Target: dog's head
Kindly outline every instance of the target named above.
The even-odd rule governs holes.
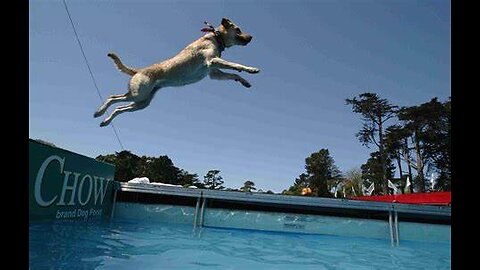
[[[237,25],[227,18],[223,18],[219,27],[218,30],[221,34],[223,40],[225,44],[225,47],[230,47],[236,45],[246,46],[252,39],[252,36],[242,31]]]

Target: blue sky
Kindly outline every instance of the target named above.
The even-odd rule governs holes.
[[[362,125],[360,118],[345,103],[345,99],[367,91],[375,92],[399,106],[417,105],[436,97],[443,101],[451,95],[451,1],[438,0],[421,1],[211,1],[80,1],[66,0],[102,96],[126,93],[129,76],[117,71],[107,53],[114,50],[128,66],[143,67],[173,56],[185,46],[202,35],[200,31],[205,20],[217,26],[222,17],[228,17],[254,38],[248,46],[228,48],[222,55],[223,59],[260,68],[260,74],[241,73],[253,86],[248,90],[238,83],[205,79],[198,83],[179,88],[166,88],[157,93],[150,106],[143,110],[118,116],[113,122],[126,149],[138,155],[168,155],[176,166],[203,177],[209,169],[219,169],[227,187],[239,188],[246,179],[255,182],[258,188],[280,192],[290,186],[296,177],[304,171],[305,158],[316,151],[326,147],[341,170],[346,171],[365,163],[373,149],[363,147],[354,135]],[[29,136],[53,142],[60,147],[92,157],[121,150],[111,127],[99,128],[100,119],[93,118],[93,113],[101,103],[83,59],[62,1],[29,1]]]

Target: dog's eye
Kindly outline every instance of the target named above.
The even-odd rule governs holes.
[[[237,35],[238,34],[242,33],[241,32],[241,31],[238,27],[236,30]]]

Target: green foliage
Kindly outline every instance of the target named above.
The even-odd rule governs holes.
[[[115,152],[117,153],[103,156],[103,155],[96,157],[97,160],[116,165],[115,180],[122,182],[126,182],[137,177],[148,177],[151,182],[159,182],[186,186],[195,185],[201,187],[201,186],[198,182],[198,178],[197,174],[191,174],[186,171],[175,167],[169,156],[160,156],[157,158],[144,156],[140,157],[128,151]]]
[[[255,183],[251,181],[247,180],[248,181],[244,182],[244,186],[240,188],[240,191],[245,192],[251,192],[252,190],[256,190],[255,185]]]
[[[141,158],[134,154],[129,151],[124,150],[120,152],[115,152],[115,154],[111,154],[104,156],[101,155],[96,158],[97,160],[106,162],[115,165],[116,168],[115,173],[115,181],[126,182],[136,177],[144,177],[139,169],[141,168],[140,164]]]
[[[321,197],[331,197],[332,195],[329,191],[328,186],[328,182],[337,179],[341,178],[341,173],[337,166],[335,165],[332,157],[330,157],[328,149],[321,149],[320,151],[313,153],[305,159],[305,168],[306,172],[301,174],[295,181],[293,185],[289,189],[282,192],[282,194],[289,195],[301,195],[302,188],[311,187],[313,195]]]
[[[288,188],[290,189],[282,191],[282,194],[287,195],[295,195],[300,196],[301,194],[302,189],[308,187],[309,183],[309,178],[308,174],[304,173],[303,173],[296,178],[293,185]]]
[[[198,187],[199,188],[204,188],[203,183],[199,183],[198,180],[198,174],[192,174],[188,173],[188,171],[181,169],[180,171],[178,184],[183,186],[186,187],[193,185]]]
[[[382,129],[385,122],[395,116],[397,110],[397,106],[392,105],[385,99],[381,99],[376,93],[368,93],[359,94],[359,98],[355,97],[352,99],[346,99],[346,105],[352,105],[353,112],[361,114],[363,122],[363,128],[356,135],[360,142],[367,147],[373,143],[379,147],[381,147],[383,136],[384,135]]]
[[[173,184],[178,183],[180,178],[180,169],[174,166],[172,160],[167,156],[161,156],[154,159],[149,160],[147,164],[147,171],[144,172],[146,176],[150,179],[155,182],[160,182],[164,183]]]
[[[319,151],[311,154],[310,157],[306,158],[306,163],[305,167],[308,177],[309,187],[312,188],[313,193],[320,197],[330,197],[331,195],[328,189],[327,181],[332,179],[341,178],[341,173],[337,166],[335,165],[332,157],[330,157],[328,149],[322,149]]]
[[[411,132],[406,128],[400,125],[392,125],[386,129],[385,141],[386,149],[386,153],[390,159],[395,160],[398,168],[400,185],[403,187],[406,185],[406,178],[408,176],[403,174],[402,164],[402,160],[410,159],[410,152],[408,143],[408,139],[411,135]],[[411,171],[411,165],[407,164],[410,178],[412,178]],[[412,191],[414,187],[410,187],[410,191]]]
[[[386,171],[386,178],[384,178],[382,165],[380,161],[380,156],[379,152],[372,152],[370,156],[366,163],[361,166],[363,180],[367,182],[369,186],[374,181],[375,189],[372,195],[378,195],[387,194],[386,190],[387,190],[387,179],[393,178],[394,172],[394,167],[391,163],[391,161],[388,157],[386,161],[387,166]]]
[[[449,172],[447,172],[441,171],[436,183],[435,188],[436,190],[440,190],[447,191],[451,190],[451,176]]]
[[[449,99],[446,103],[439,102],[437,98],[433,98],[432,100],[417,106],[405,107],[399,111],[398,117],[404,124],[405,129],[409,131],[412,135],[412,139],[416,156],[414,168],[417,170],[416,184],[423,192],[425,189],[426,183],[424,175],[424,168],[429,165],[434,166],[439,173],[441,180],[438,189],[446,190],[450,190],[451,168],[451,102]]]
[[[390,158],[394,159],[401,158],[401,151],[406,147],[408,147],[405,142],[405,138],[409,138],[411,135],[410,131],[406,128],[399,125],[393,125],[386,128],[385,139],[385,147],[386,151]]]
[[[226,188],[221,185],[224,183],[222,176],[219,175],[220,171],[221,170],[211,170],[207,172],[207,173],[204,177],[204,187],[208,189],[219,190]]]
[[[362,187],[364,180],[362,177],[362,172],[361,168],[356,167],[349,170],[345,173],[345,178],[346,182],[345,186],[346,190],[346,193],[352,193],[347,195],[356,196],[362,196],[363,192]],[[352,188],[353,187],[355,191],[355,193],[353,193]]]
[[[423,140],[424,140],[424,148],[425,154],[440,175],[438,180],[438,184],[435,188],[439,190],[451,190],[451,100],[448,101],[440,105],[435,106],[437,112],[435,121],[431,121],[427,126]]]
[[[345,181],[344,189],[342,188],[341,192],[343,197],[349,198],[350,197],[360,196],[363,194],[361,190],[361,187],[358,186],[358,184],[352,181]],[[343,194],[343,191],[345,191],[345,194]],[[353,187],[354,191],[352,189]]]
[[[383,179],[387,179],[387,167],[388,165],[386,161],[387,157],[384,140],[385,140],[385,122],[396,116],[398,106],[391,105],[389,101],[385,99],[381,99],[376,93],[368,93],[359,94],[359,98],[355,97],[352,99],[346,99],[346,105],[352,105],[353,112],[361,114],[363,122],[363,127],[356,135],[359,140],[364,146],[368,147],[372,144],[376,145],[378,148],[380,167],[382,172]]]

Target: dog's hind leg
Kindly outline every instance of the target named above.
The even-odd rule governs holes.
[[[108,125],[113,119],[114,118],[120,114],[126,112],[131,112],[143,109],[149,105],[151,100],[151,97],[150,99],[138,102],[133,102],[123,106],[120,106],[115,109],[110,116],[105,119],[100,125],[102,127]]]
[[[108,98],[102,105],[94,114],[94,116],[95,118],[100,116],[104,114],[109,106],[115,103],[120,102],[127,101],[131,101],[131,97],[130,93],[125,93],[127,94],[117,95],[113,95]]]

